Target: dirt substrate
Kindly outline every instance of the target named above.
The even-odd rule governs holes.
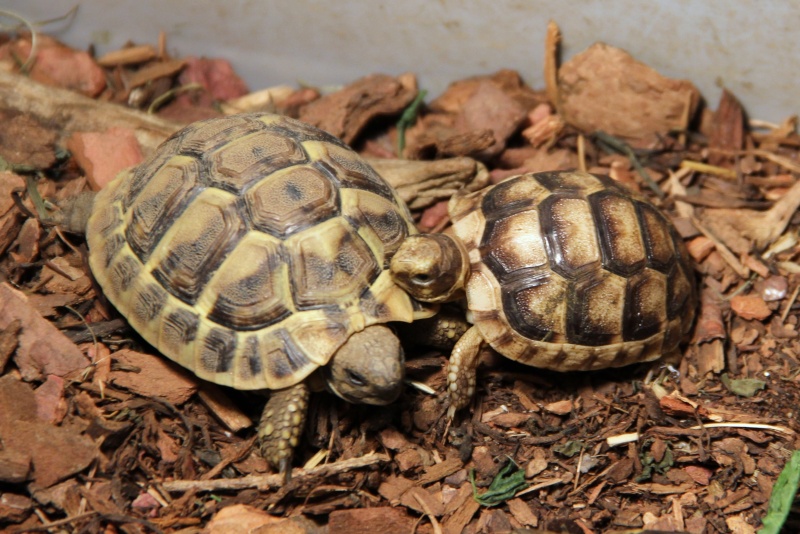
[[[698,533],[753,533],[762,523],[777,476],[799,445],[800,343],[798,339],[800,148],[796,116],[774,125],[748,119],[732,93],[710,107],[690,82],[666,79],[620,50],[599,43],[558,67],[555,28],[550,29],[544,90],[534,90],[511,70],[455,82],[444,94],[423,100],[414,75],[370,75],[332,93],[288,86],[250,92],[223,59],[168,58],[165,44],[134,46],[100,58],[68,48],[41,34],[31,63],[31,39],[27,34],[5,36],[0,49],[0,343],[0,527],[13,532],[326,532],[330,533],[489,532],[535,529],[581,534],[643,529]],[[99,189],[121,169],[137,163],[181,125],[200,118],[250,110],[270,110],[294,116],[330,131],[370,158],[406,199],[424,232],[447,228],[446,200],[459,186],[476,189],[522,172],[577,168],[606,174],[648,197],[673,219],[695,262],[700,298],[697,323],[679,358],[603,372],[562,374],[528,368],[488,352],[483,354],[476,401],[447,427],[444,392],[446,354],[413,347],[413,332],[408,337],[408,377],[429,386],[435,395],[409,387],[399,403],[383,409],[350,406],[325,393],[314,397],[309,421],[291,482],[284,486],[255,451],[252,419],[257,419],[265,397],[206,384],[166,360],[143,342],[101,295],[87,268],[84,240],[38,222],[23,188],[32,179],[46,199],[63,199],[85,189]]]

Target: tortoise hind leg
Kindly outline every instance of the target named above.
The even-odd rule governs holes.
[[[471,326],[456,343],[448,363],[447,384],[447,392],[450,402],[447,414],[451,420],[458,410],[468,405],[474,396],[476,385],[476,371],[480,350],[484,343],[483,337],[477,327]]]
[[[289,388],[272,392],[263,412],[258,429],[258,434],[261,454],[273,467],[278,469],[288,481],[291,475],[291,468],[293,452],[299,441],[305,422],[309,402],[310,390],[306,384],[302,383]]]

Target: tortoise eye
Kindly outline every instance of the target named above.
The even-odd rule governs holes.
[[[366,385],[366,379],[359,373],[351,370],[347,370],[346,375],[347,373],[347,379],[351,384],[355,386],[362,387]]]

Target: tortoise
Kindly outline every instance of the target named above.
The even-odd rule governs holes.
[[[452,222],[452,233],[410,235],[391,259],[390,269],[396,282],[415,298],[427,302],[444,302],[466,297],[468,320],[473,324],[453,347],[448,366],[449,418],[468,404],[474,394],[479,350],[486,344],[507,358],[536,367],[559,371],[595,370],[654,360],[676,349],[695,318],[696,294],[692,265],[684,245],[671,223],[653,204],[608,177],[577,171],[525,173],[473,193],[459,192],[450,199],[448,209]]]
[[[416,232],[409,210],[396,193],[364,160],[335,137],[310,125],[276,114],[251,113],[195,122],[171,136],[144,163],[123,172],[91,199],[78,201],[64,213],[73,229],[85,229],[91,271],[108,299],[146,341],[167,357],[210,382],[242,390],[272,390],[259,425],[260,450],[267,461],[289,477],[293,451],[304,425],[310,390],[324,385],[339,397],[354,403],[384,405],[393,402],[401,392],[404,376],[404,353],[397,337],[386,324],[430,316],[436,309],[416,302],[394,283],[388,270],[389,260],[407,236]]]

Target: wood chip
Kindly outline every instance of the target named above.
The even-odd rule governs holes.
[[[533,512],[527,502],[519,498],[508,500],[507,505],[513,517],[523,525],[536,528],[538,525],[539,519]]]
[[[711,476],[714,474],[710,469],[700,466],[695,466],[691,465],[683,468],[684,471],[697,483],[705,486],[709,484]]]
[[[107,102],[90,99],[71,91],[43,86],[22,76],[14,76],[0,69],[0,110],[12,110],[35,118],[54,127],[59,134],[59,139],[65,139],[76,131],[104,131],[114,127],[124,127],[133,129],[136,133],[136,137],[146,156],[170,135],[180,128],[180,124]]]
[[[330,514],[327,528],[329,534],[373,534],[379,532],[383,534],[407,534],[413,531],[416,520],[405,512],[402,508],[390,507],[376,507],[346,510],[337,510]]]
[[[703,342],[710,341],[714,339],[726,339],[726,330],[719,299],[713,291],[706,289],[701,292],[700,299],[700,312],[695,330],[694,341],[699,342]]]
[[[342,139],[345,143],[350,144],[373,118],[384,115],[398,114],[408,106],[417,94],[416,80],[406,78],[397,78],[386,75],[377,74],[364,77],[340,90],[315,100],[302,108],[299,116],[300,120],[316,126]]]
[[[8,374],[0,378],[0,406],[4,406],[0,413],[0,432],[3,436],[3,453],[0,457],[0,472],[5,458],[7,474],[9,463],[22,469],[24,462],[23,457],[28,457],[33,469],[26,474],[26,479],[33,481],[33,490],[48,487],[65,478],[82,470],[97,458],[98,452],[97,445],[87,436],[82,434],[82,429],[72,426],[56,426],[37,418],[37,407],[35,394],[31,386]]]
[[[742,149],[744,145],[745,127],[745,117],[743,108],[734,95],[728,89],[723,89],[718,107],[713,116],[711,131],[708,145],[711,150],[709,156],[709,164],[718,165],[726,162],[731,158],[722,152],[730,153]]]
[[[442,479],[456,472],[463,467],[463,463],[460,458],[455,455],[451,455],[445,460],[426,468],[422,476],[417,480],[416,484],[423,486]]]
[[[752,294],[748,295],[737,295],[732,298],[730,302],[731,308],[736,314],[744,319],[751,320],[764,320],[772,314],[772,310],[768,306],[761,296],[757,295]]]
[[[492,423],[497,426],[503,428],[518,428],[522,426],[530,419],[531,415],[523,413],[514,412],[510,413],[504,413],[494,416],[491,420]]]
[[[403,505],[420,513],[429,513],[437,517],[441,517],[444,513],[444,505],[440,498],[436,497],[428,491],[418,486],[413,486],[403,493],[400,498],[400,503]]]
[[[198,389],[198,396],[203,403],[225,426],[233,432],[237,432],[245,428],[249,428],[253,423],[249,416],[243,412],[236,404],[234,404],[221,388],[209,382],[203,382]]]
[[[411,447],[395,455],[394,459],[401,472],[406,472],[421,466],[423,465],[424,460],[420,452],[416,447]]]
[[[75,376],[89,365],[89,361],[73,343],[50,323],[40,316],[22,293],[14,289],[8,283],[1,283],[0,288],[0,331],[8,328],[16,321],[20,321],[22,328],[18,348],[14,359],[25,380],[38,380],[48,374],[52,374],[63,377]]]
[[[407,478],[398,476],[388,476],[383,480],[378,489],[378,493],[388,501],[394,503],[398,502],[402,494],[416,484],[413,481]]]
[[[172,404],[178,406],[187,401],[195,392],[198,386],[198,379],[177,365],[160,356],[147,354],[127,349],[121,349],[110,356],[129,370],[119,370],[110,372],[109,381],[120,387],[124,387],[145,397],[155,397],[165,399]]]
[[[162,62],[152,63],[135,72],[128,81],[128,88],[131,89],[141,86],[153,80],[163,77],[174,76],[183,69],[186,64],[185,60],[169,60]]]
[[[525,468],[525,478],[530,479],[541,473],[547,468],[548,464],[545,451],[539,447],[533,448],[533,457],[527,464]]]
[[[472,519],[475,514],[480,508],[480,504],[472,498],[472,488],[465,484],[458,493],[463,497],[462,505],[458,506],[453,513],[446,518],[443,522],[442,526],[444,534],[461,534]]]
[[[489,183],[489,175],[484,165],[471,158],[460,157],[430,161],[419,161],[396,159],[366,158],[369,164],[396,189],[402,199],[409,204],[410,209],[421,209],[431,205],[442,199],[449,200],[450,196],[463,187],[470,191],[477,191]]]
[[[681,129],[687,101],[690,108],[690,118],[699,102],[699,90],[689,81],[665,78],[651,68],[636,60],[625,51],[603,43],[597,43],[573,57],[560,68],[558,73],[559,97],[560,102],[559,111],[567,122],[586,132],[601,130],[615,136],[639,140],[660,135],[667,135],[672,129]]]
[[[544,406],[545,411],[558,415],[566,415],[571,413],[574,408],[573,402],[569,399],[550,403]]]
[[[699,236],[687,243],[687,248],[694,261],[698,263],[702,262],[714,248],[714,242],[704,236]]]
[[[702,343],[697,346],[698,372],[701,376],[705,375],[710,372],[719,373],[723,371],[725,367],[724,346],[722,340],[716,339],[708,343]]]
[[[123,66],[143,63],[155,59],[157,54],[155,48],[151,45],[140,45],[138,46],[133,46],[109,52],[97,59],[97,63],[101,66],[106,67]]]
[[[258,532],[262,534],[276,534],[280,533],[293,534],[309,534],[313,532],[295,519],[299,518],[282,518],[271,515],[255,507],[244,504],[232,504],[221,509],[209,522],[207,528],[208,534],[233,534],[241,532]]]

